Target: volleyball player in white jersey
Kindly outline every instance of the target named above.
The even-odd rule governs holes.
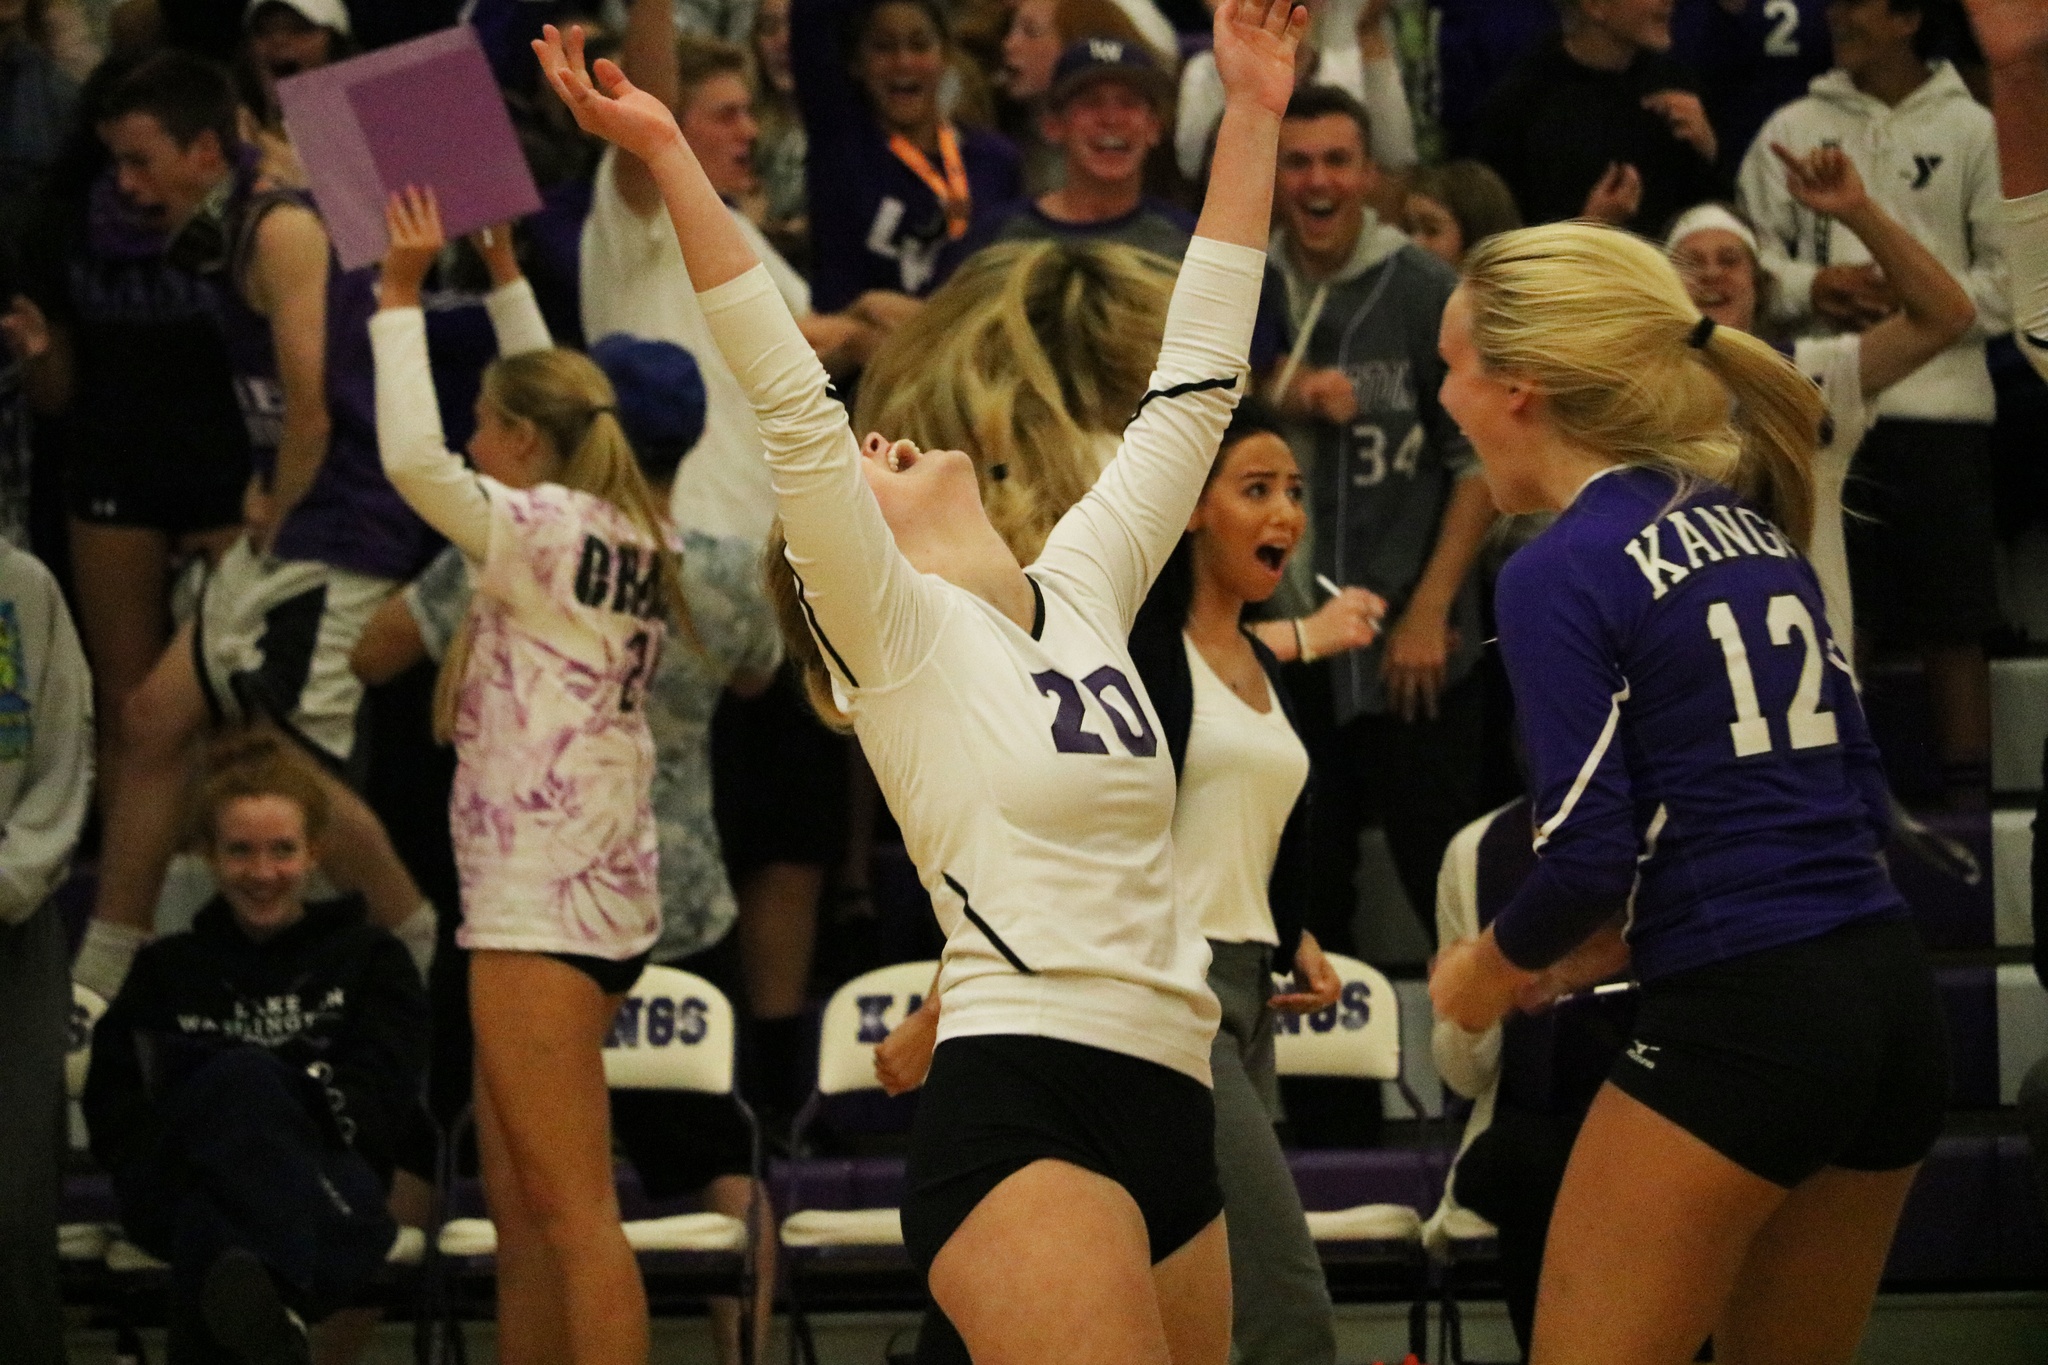
[[[1228,97],[1207,204],[1180,277],[1153,386],[1097,486],[1059,522],[1028,576],[986,520],[969,457],[852,436],[820,368],[660,104],[599,62],[600,95],[583,72],[580,31],[536,45],[553,83],[581,124],[638,154],[654,171],[714,335],[759,413],[807,631],[793,646],[821,652],[833,699],[861,739],[950,936],[941,975],[943,1034],[921,1107],[904,1210],[906,1240],[977,1361],[1223,1362],[1229,1346],[1228,1265],[1214,1164],[1208,1052],[1217,1017],[1199,926],[1175,907],[1170,836],[1174,775],[1125,643],[1133,616],[1191,514],[1242,380],[1257,301],[1279,126],[1305,14],[1282,1],[1222,5],[1214,29]]]

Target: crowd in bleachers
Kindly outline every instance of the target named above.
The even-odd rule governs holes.
[[[811,714],[758,569],[776,514],[757,418],[715,345],[647,165],[578,131],[528,49],[544,22],[568,25],[665,104],[864,430],[974,453],[990,518],[1013,543],[1038,541],[1110,454],[1156,356],[1169,279],[1187,249],[1224,104],[1203,3],[1173,0],[0,0],[0,1087],[0,1360],[40,1365],[63,1358],[55,1237],[69,974],[109,1012],[85,1093],[92,1154],[111,1174],[127,1236],[181,1269],[235,1241],[179,1202],[216,1169],[251,1191],[289,1188],[291,1154],[235,1147],[217,1116],[298,1114],[322,1177],[381,1207],[333,1218],[340,1252],[289,1271],[308,1316],[348,1307],[437,1173],[432,1141],[469,1103],[472,1042],[437,667],[470,657],[465,558],[413,514],[382,473],[370,333],[378,271],[340,268],[276,93],[281,79],[462,22],[476,29],[544,205],[504,236],[449,245],[424,280],[425,339],[444,442],[457,451],[503,414],[485,369],[520,326],[581,350],[683,540],[689,634],[649,681],[665,926],[653,957],[718,984],[740,1011],[740,1088],[778,1143],[811,1090],[819,1002],[864,969],[937,956],[938,932],[857,745]],[[2043,878],[2033,881],[2032,933],[1990,929],[1992,885],[2008,897],[2048,753],[2013,752],[2015,729],[2048,715],[2047,621],[2048,390],[2013,348],[1985,67],[1960,4],[1945,0],[1316,0],[1284,129],[1253,374],[1306,477],[1307,538],[1253,630],[1285,670],[1318,777],[1300,916],[1325,949],[1419,970],[1426,943],[1477,932],[1527,846],[1510,695],[1493,643],[1492,573],[1540,527],[1496,513],[1472,448],[1439,401],[1438,327],[1465,252],[1497,231],[1580,216],[1668,241],[1705,313],[1779,344],[1824,385],[1825,339],[1854,334],[1912,360],[1859,387],[1830,504],[1843,588],[1828,610],[1867,696],[1903,821],[1893,868],[1958,972],[2041,963]],[[1433,1227],[1468,1209],[1499,1227],[1503,1285],[1525,1343],[1544,1223],[1577,1119],[1624,1032],[1591,1011],[1476,1038],[1440,1025],[1436,1067],[1481,1116]],[[304,990],[232,888],[220,751],[200,748],[257,721],[287,736],[256,796],[285,788],[321,861],[317,915],[288,947],[352,989],[367,972],[388,1015],[248,1018],[188,982],[216,954],[249,1000]],[[748,1139],[717,1112],[632,1100],[613,1118],[644,1189],[744,1216],[755,1195]],[[1376,1084],[1301,1076],[1284,1083],[1289,1142],[1338,1149],[1385,1141]],[[1796,157],[1841,147],[1885,225],[1863,240],[1802,185]],[[328,1071],[249,1069],[242,1044],[290,1042]],[[1898,228],[1954,285],[1927,284],[1877,237]],[[177,1349],[200,1362],[221,1325],[191,1319]],[[412,980],[367,921],[397,935],[426,984]],[[337,1365],[361,1342],[359,1321],[321,1347]],[[1057,441],[1085,471],[1029,463]],[[513,288],[531,290],[532,319],[507,320]]]

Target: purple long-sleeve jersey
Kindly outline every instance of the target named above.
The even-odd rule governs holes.
[[[1537,825],[1535,870],[1494,923],[1499,946],[1515,964],[1532,969],[1552,963],[1617,912],[1626,911],[1636,971],[1646,980],[1815,936],[1854,919],[1907,913],[1880,860],[1889,810],[1886,786],[1844,655],[1829,634],[1816,575],[1781,530],[1723,486],[1699,483],[1678,497],[1670,475],[1639,467],[1614,469],[1590,482],[1553,526],[1508,561],[1497,584],[1499,635],[1526,746]]]

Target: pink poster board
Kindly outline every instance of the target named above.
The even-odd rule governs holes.
[[[378,262],[385,250],[384,206],[391,193],[410,184],[433,188],[439,199],[444,225],[451,237],[538,211],[540,199],[479,41],[469,25],[458,26],[286,79],[277,86],[287,132],[310,177],[312,191],[344,269]]]

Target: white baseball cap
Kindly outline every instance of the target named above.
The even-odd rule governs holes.
[[[271,5],[280,5],[295,12],[312,24],[330,29],[345,37],[351,35],[351,20],[342,0],[249,0],[244,16],[245,27],[254,20],[258,12]]]

